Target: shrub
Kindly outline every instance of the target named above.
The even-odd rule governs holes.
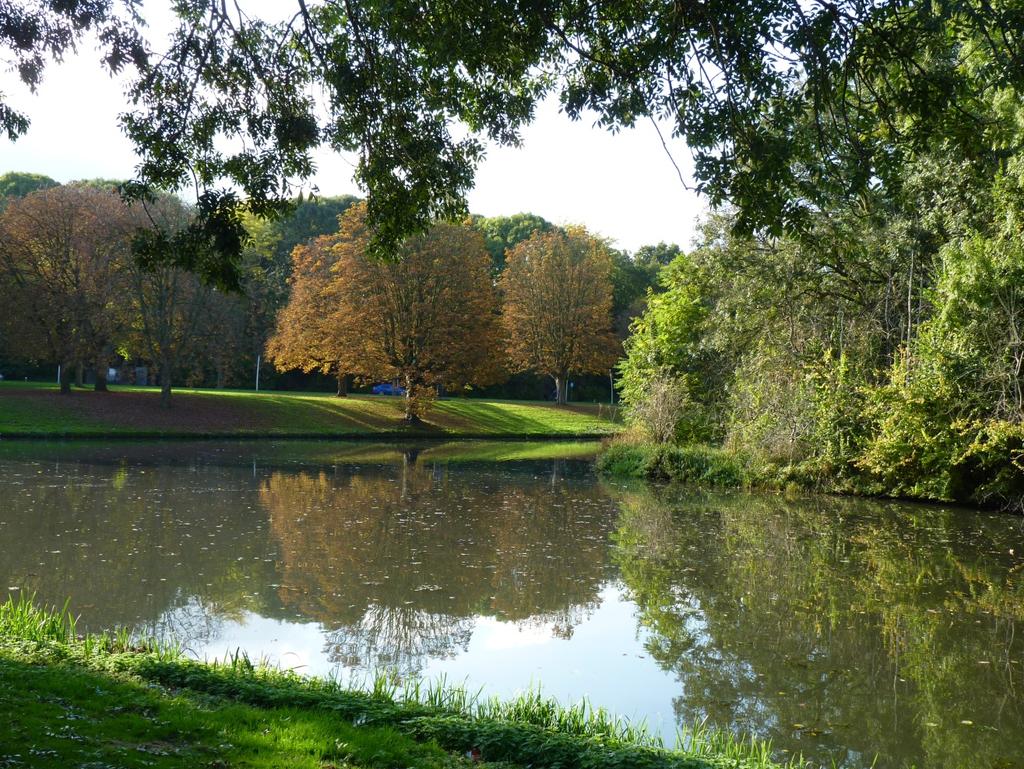
[[[1003,421],[992,421],[975,427],[973,440],[957,459],[951,490],[955,499],[1021,512],[1024,508],[1024,424]]]
[[[638,394],[630,405],[627,413],[629,422],[645,440],[658,444],[666,444],[676,440],[682,423],[687,420],[687,413],[696,410],[696,405],[689,396],[684,382],[664,372],[660,372],[648,382],[643,394]]]
[[[597,459],[596,466],[599,473],[606,475],[627,478],[646,478],[646,447],[640,444],[617,441],[607,445]]]

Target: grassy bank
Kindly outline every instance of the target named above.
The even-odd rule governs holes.
[[[158,391],[153,388],[114,388],[106,394],[81,389],[62,396],[54,385],[0,383],[0,438],[70,438],[123,437],[146,438],[208,437],[229,438],[264,437],[298,438],[427,437],[559,438],[598,437],[615,433],[620,427],[608,417],[607,409],[589,403],[559,407],[543,402],[489,401],[459,398],[439,400],[421,425],[410,427],[403,422],[404,399],[397,397],[354,395],[343,399],[324,394],[207,390],[175,390],[171,409],[160,408]]]
[[[870,475],[852,473],[812,460],[795,463],[774,462],[745,452],[698,444],[687,445],[657,444],[616,439],[605,444],[596,458],[596,468],[600,474],[610,477],[675,483],[702,488],[741,488],[764,491],[807,492],[863,497],[896,499],[934,503],[952,503],[984,509],[1002,510],[1020,514],[1024,508],[1024,499],[1020,491],[1020,467],[1015,464],[1011,470],[993,473],[1006,489],[1014,489],[1014,494],[993,493],[988,496],[965,494],[932,493],[918,488],[909,489],[882,483]]]
[[[339,767],[457,769],[481,762],[546,769],[771,769],[767,747],[698,728],[685,736],[686,750],[667,750],[649,733],[584,704],[565,709],[533,693],[509,702],[473,699],[464,689],[413,684],[399,687],[383,676],[363,690],[346,689],[335,683],[253,665],[244,657],[218,665],[187,660],[173,649],[132,639],[127,633],[79,638],[73,617],[65,611],[43,610],[25,601],[0,604],[0,711],[19,714],[18,719],[0,719],[0,766],[179,767]]]
[[[739,451],[700,444],[680,445],[647,443],[616,439],[604,445],[596,460],[597,471],[605,476],[677,483],[703,488],[744,488],[771,491],[803,491],[862,496],[886,496],[875,489],[858,487],[829,474],[810,464],[785,464],[769,462]]]
[[[271,466],[319,466],[343,464],[374,464],[443,463],[462,464],[538,460],[587,460],[595,458],[601,450],[602,442],[595,440],[465,440],[456,439],[368,440],[348,441],[340,440],[211,440],[199,441],[177,440],[126,440],[104,441],[20,440],[0,441],[0,460],[73,461],[107,464],[128,462],[134,465],[157,465],[199,461],[220,465],[250,466],[254,463]]]
[[[597,470],[605,475],[659,481],[669,481],[704,487],[720,487],[724,488],[757,485],[758,478],[749,468],[743,457],[723,449],[701,445],[680,446],[668,444],[613,442],[598,456]]]

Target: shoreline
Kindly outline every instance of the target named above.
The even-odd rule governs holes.
[[[268,724],[284,730],[284,722],[316,725],[300,750],[321,768],[342,757],[346,766],[378,767],[371,752],[363,759],[356,747],[363,741],[404,745],[407,760],[392,764],[425,769],[484,766],[489,762],[540,769],[697,769],[782,769],[770,759],[768,744],[699,726],[681,729],[676,748],[668,748],[643,726],[614,716],[588,701],[564,706],[532,689],[512,700],[482,699],[462,687],[420,680],[400,682],[384,672],[358,688],[253,662],[242,653],[224,662],[193,661],[175,647],[120,631],[83,636],[76,634],[76,619],[67,609],[43,608],[26,598],[0,604],[0,701],[23,712],[22,725],[0,726],[0,742],[9,750],[40,751],[40,739],[47,739],[46,754],[56,767],[77,759],[84,750],[151,752],[154,744],[179,758],[201,756],[219,766],[245,762],[251,749],[265,761],[270,751],[282,751],[281,739]],[[71,728],[55,731],[46,725],[67,715],[47,715],[54,707],[37,693],[41,689],[62,692],[57,706],[72,714],[72,724],[83,724],[82,711],[98,715],[88,721],[88,737]],[[115,734],[124,711],[159,712],[159,719],[133,724],[131,745]],[[220,731],[186,720],[182,705],[193,715],[197,701]],[[337,756],[340,735],[353,746],[353,755]],[[258,765],[301,766],[282,753],[276,763]],[[223,739],[227,729],[236,735],[230,743]],[[118,699],[118,708],[109,708],[111,694]]]
[[[489,441],[515,443],[530,442],[589,441],[599,442],[610,437],[615,433],[543,433],[539,434],[477,433],[443,433],[439,432],[415,433],[397,431],[383,432],[321,433],[254,433],[250,432],[222,433],[177,433],[139,431],[135,432],[80,432],[62,433],[50,432],[0,433],[0,442],[66,442],[113,441],[126,442],[139,441],[198,442],[221,441],[255,442],[298,441],[321,442],[409,442],[442,443],[456,441]]]
[[[753,468],[750,456],[722,448],[703,444],[652,444],[615,442],[604,443],[595,460],[595,468],[599,476],[613,479],[634,481],[672,488],[769,494],[800,494],[907,503],[936,507],[954,507],[977,513],[995,513],[1022,517],[1024,508],[987,500],[940,498],[931,496],[890,493],[885,488],[860,486],[850,480],[802,473],[798,467],[765,463]]]

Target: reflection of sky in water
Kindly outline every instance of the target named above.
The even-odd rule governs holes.
[[[510,696],[540,684],[543,693],[570,704],[584,698],[596,705],[614,704],[615,714],[645,722],[671,742],[676,730],[672,701],[678,694],[678,684],[650,658],[643,646],[644,634],[636,629],[636,605],[624,598],[620,584],[608,583],[600,590],[600,604],[587,613],[567,639],[554,622],[507,622],[483,615],[472,620],[468,643],[448,658],[428,660],[419,672],[428,680],[444,679],[486,696]],[[216,636],[188,645],[188,652],[201,659],[225,659],[242,651],[252,660],[265,659],[274,665],[307,674],[359,681],[367,671],[352,671],[334,661],[324,643],[329,632],[318,623],[299,623],[263,617],[251,612],[236,621],[219,621]],[[193,616],[205,610],[193,603],[170,612],[175,615],[162,618],[159,624],[169,628],[203,623]]]
[[[675,732],[672,700],[678,693],[678,684],[650,658],[643,646],[643,634],[638,635],[635,605],[622,597],[620,585],[608,584],[601,589],[599,606],[573,630],[571,639],[557,637],[551,625],[523,626],[487,618],[480,619],[465,655],[455,659],[434,662],[425,669],[428,675],[444,675],[452,681],[467,680],[470,689],[484,685],[486,694],[511,695],[532,683],[541,683],[543,692],[565,702],[574,702],[584,697],[597,706],[613,702],[616,714],[633,719],[646,719],[648,725],[670,739]]]

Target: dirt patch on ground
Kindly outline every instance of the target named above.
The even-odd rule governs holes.
[[[66,396],[54,391],[24,390],[11,390],[0,393],[0,397],[21,399],[23,404],[37,402],[42,410],[54,415],[67,415],[69,430],[88,422],[90,426],[162,432],[188,432],[203,433],[233,431],[257,431],[271,426],[243,402],[234,402],[230,399],[199,394],[181,393],[172,395],[172,408],[161,408],[159,392],[100,392],[77,390]]]

